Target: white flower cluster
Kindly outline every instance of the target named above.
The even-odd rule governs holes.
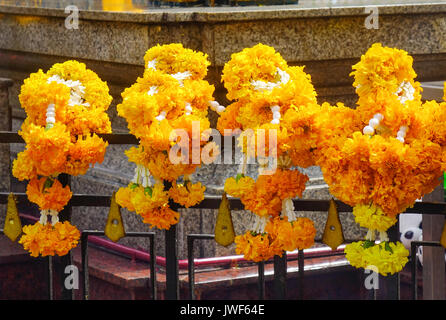
[[[397,90],[394,94],[397,96],[399,101],[404,105],[406,101],[410,101],[414,99],[415,89],[411,84],[410,82],[404,81],[400,84],[400,85]]]
[[[291,222],[296,220],[296,217],[295,210],[293,202],[291,198],[287,198],[282,201],[282,212],[281,210],[282,215],[288,217],[288,221]]]
[[[251,85],[253,86],[256,91],[272,91],[274,88],[279,87],[284,84],[287,84],[290,80],[290,76],[287,72],[282,70],[279,68],[277,68],[276,75],[278,75],[280,80],[276,82],[267,82],[260,80],[253,80],[251,81]],[[280,110],[280,106],[276,105],[271,107],[271,110],[273,114],[273,120],[270,122],[273,124],[279,124],[280,122],[281,117]]]
[[[290,79],[290,75],[285,71],[284,71],[279,68],[277,68],[276,75],[278,75],[280,79],[279,81],[275,82],[267,82],[260,80],[253,80],[251,81],[251,85],[253,86],[256,91],[272,91],[274,88],[279,87],[283,84],[284,84],[288,83]]]
[[[256,214],[254,214],[253,225],[252,223],[253,227],[250,230],[254,231],[255,233],[260,234],[264,233],[264,230],[266,225],[268,221],[268,218],[266,217],[261,217]]]
[[[376,114],[375,114],[373,118],[369,120],[369,124],[363,128],[363,134],[368,135],[374,135],[376,129],[380,124],[380,123],[383,119],[384,118],[382,114],[378,113]]]
[[[280,110],[280,106],[276,105],[271,107],[271,110],[273,114],[273,121],[272,119],[271,124],[278,124],[280,123],[281,115]]]
[[[90,105],[89,103],[84,101],[83,97],[85,93],[85,88],[79,80],[65,80],[58,76],[58,75],[54,75],[50,77],[49,77],[47,81],[47,83],[55,82],[61,84],[65,85],[70,88],[70,98],[68,104],[70,106],[82,105],[83,106],[89,107]]]
[[[55,115],[55,105],[52,103],[48,105],[46,113],[46,124],[47,128],[51,128],[55,123],[56,122]]]
[[[179,82],[179,86],[182,87],[184,86],[183,81],[191,77],[193,75],[188,71],[184,71],[186,72],[180,72],[173,74],[169,74]],[[219,114],[220,114],[225,111],[225,107],[221,105],[216,101],[209,101],[209,105],[211,109]],[[147,68],[156,70],[156,63],[157,63],[156,59],[152,59],[154,60],[149,61],[147,65]],[[193,111],[190,103],[186,103],[186,108],[185,106],[186,111],[185,113],[186,115],[190,115]],[[148,92],[149,95],[153,95],[157,93],[157,88],[156,86],[152,86]],[[165,113],[163,117],[161,114],[156,118],[160,121],[165,118]]]
[[[402,142],[403,143],[405,142],[405,138],[408,128],[407,126],[401,126],[399,129],[398,133],[397,131],[397,135],[396,139]]]
[[[48,210],[41,210],[40,213],[40,218],[39,220],[40,224],[45,225],[47,224],[48,220],[48,215],[52,216],[51,217],[51,223],[53,226],[57,223],[59,222],[58,212],[56,210],[50,209],[46,209]]]
[[[380,123],[383,119],[383,115],[379,113],[376,113],[373,118],[369,120],[369,124],[363,128],[363,134],[366,135],[374,135],[375,133],[376,128],[380,125]],[[403,143],[405,142],[405,138],[408,128],[407,126],[400,126],[396,139]]]
[[[135,169],[135,173],[133,178],[130,182],[140,185],[145,188],[151,186],[152,184],[150,177],[151,177],[149,170],[145,167],[143,165],[137,164]]]
[[[148,89],[150,90],[146,93],[150,96],[152,96],[158,93],[158,87],[156,86],[152,86]]]
[[[226,108],[218,103],[217,101],[211,101],[210,100],[209,105],[211,109],[219,114],[220,114],[225,111]]]

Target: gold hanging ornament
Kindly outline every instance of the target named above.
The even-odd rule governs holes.
[[[116,242],[120,239],[125,236],[125,231],[121,213],[120,208],[115,199],[115,194],[114,192],[111,199],[111,203],[107,222],[105,228],[105,235],[112,241]]]
[[[341,221],[340,220],[339,215],[335,201],[334,202],[333,197],[330,201],[329,206],[328,215],[323,235],[322,242],[327,245],[334,251],[340,245],[344,242],[344,238]]]
[[[231,212],[228,199],[226,193],[223,193],[222,200],[218,212],[215,228],[215,241],[219,244],[226,247],[233,243],[235,238],[235,233],[232,220]]]
[[[16,203],[16,199],[13,193],[10,193],[8,196],[7,211],[4,226],[4,233],[10,240],[14,242],[22,232],[22,227]]]
[[[446,221],[445,221],[442,232],[440,240],[440,244],[445,248],[446,248]]]

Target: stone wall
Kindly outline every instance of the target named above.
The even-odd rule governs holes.
[[[12,80],[3,78],[0,77],[0,131],[10,131],[12,127],[11,108],[9,101],[9,89],[13,84]],[[11,170],[10,161],[10,148],[9,144],[0,144],[0,192],[6,192],[10,190],[10,174]],[[6,205],[0,204],[0,228],[3,229],[4,219],[5,215]]]
[[[419,81],[446,80],[446,5],[429,1],[416,1],[403,5],[391,0],[367,1],[367,5],[375,5],[379,10],[379,29],[367,29],[364,24],[366,15],[363,4],[345,5],[342,1],[337,5],[329,5],[330,1],[302,1],[299,5],[262,7],[159,9],[142,12],[103,12],[94,5],[95,1],[87,1],[92,7],[81,7],[79,29],[71,30],[64,28],[66,15],[63,8],[0,6],[0,77],[12,78],[14,83],[10,91],[13,119],[13,130],[18,130],[25,115],[19,104],[18,96],[23,80],[40,68],[47,70],[52,64],[70,59],[80,60],[107,82],[114,99],[109,111],[114,132],[127,132],[126,121],[116,115],[116,106],[120,101],[120,93],[136,81],[143,71],[143,58],[145,51],[154,45],[181,42],[184,46],[207,53],[211,62],[207,79],[216,86],[216,99],[226,105],[225,92],[220,80],[221,70],[232,54],[260,42],[275,47],[291,65],[305,65],[317,90],[319,102],[342,102],[351,107],[355,106],[356,97],[352,88],[351,67],[374,41],[407,50],[414,58]],[[85,176],[73,178],[74,193],[109,194],[127,184],[133,175],[133,165],[128,163],[123,151],[131,146],[109,146],[104,162],[88,172]],[[212,233],[217,210],[186,210],[178,227],[180,259],[185,257],[185,238],[187,233]],[[208,193],[218,194],[226,177],[234,175],[237,166],[204,166],[193,176],[208,185]],[[106,219],[107,209],[90,207],[73,209],[73,221],[81,229],[103,229]],[[328,199],[330,197],[318,167],[306,169],[311,179],[305,194],[306,198]],[[197,245],[197,256],[233,254],[233,247],[224,248],[209,242],[204,245]],[[148,229],[135,214],[122,210],[127,230],[139,231]],[[354,223],[350,214],[341,214],[347,238],[355,238],[362,232]],[[249,218],[247,212],[233,212],[237,232],[242,233]],[[308,213],[316,222],[319,238],[325,223],[326,213]],[[148,249],[148,243],[134,239],[122,239],[120,243]],[[157,231],[157,253],[163,255],[163,234]],[[24,146],[12,145],[12,159]],[[212,111],[209,117],[215,125],[216,116]],[[16,190],[23,188],[16,184]]]

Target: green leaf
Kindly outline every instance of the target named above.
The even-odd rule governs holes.
[[[139,186],[137,183],[133,183],[130,187],[131,190],[133,190]]]
[[[54,182],[55,181],[49,178],[48,177],[44,184],[43,188],[44,190],[48,188],[51,188],[53,186]]]
[[[385,246],[384,247],[386,251],[388,251],[393,254],[393,251],[391,247],[390,246],[389,242],[385,242]]]
[[[241,178],[245,177],[245,175],[241,173],[237,174],[235,181],[236,180],[237,183]]]
[[[151,187],[145,187],[144,189],[144,193],[146,194],[150,194],[148,195],[152,196],[152,192],[153,192]]]
[[[364,249],[370,248],[371,247],[375,245],[375,242],[373,241],[367,240],[366,239],[362,245]]]

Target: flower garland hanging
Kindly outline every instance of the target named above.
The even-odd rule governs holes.
[[[225,192],[232,196],[240,198],[245,208],[254,214],[253,224],[246,233],[235,238],[236,252],[243,255],[247,260],[258,261],[267,260],[275,255],[282,256],[283,252],[307,248],[313,245],[316,232],[313,222],[307,218],[298,218],[294,211],[293,198],[302,196],[308,177],[292,167],[297,166],[306,167],[313,164],[313,150],[318,138],[314,133],[317,127],[316,118],[320,107],[316,101],[316,93],[312,85],[310,76],[303,71],[303,67],[289,67],[284,59],[271,47],[259,44],[251,48],[247,48],[231,56],[231,60],[224,66],[222,79],[228,92],[227,98],[235,101],[220,113],[217,125],[218,130],[224,135],[236,134],[238,129],[243,132],[238,138],[238,143],[244,153],[242,165],[238,175],[227,179],[224,188]],[[259,159],[259,176],[256,180],[246,175],[247,158]],[[277,164],[277,168],[272,172],[267,171],[268,157]],[[299,145],[295,140],[306,139],[308,143]]]
[[[129,131],[140,140],[140,144],[126,151],[129,161],[136,163],[135,176],[127,187],[119,189],[116,195],[116,203],[141,216],[144,222],[160,229],[169,229],[171,225],[178,223],[180,215],[169,207],[169,199],[187,208],[203,201],[205,188],[200,182],[192,183],[190,177],[201,164],[201,152],[205,147],[214,150],[215,143],[206,141],[205,137],[211,129],[207,115],[209,107],[221,111],[223,107],[213,100],[214,87],[204,80],[209,63],[205,54],[185,48],[180,44],[170,44],[168,45],[158,45],[148,50],[144,56],[145,68],[143,77],[137,79],[136,83],[122,93],[123,101],[117,106],[118,114],[127,120]],[[216,151],[209,155],[210,161],[219,155]],[[179,177],[183,177],[184,184],[176,184]]]
[[[96,133],[111,133],[111,126],[106,111],[112,99],[108,92],[108,86],[92,71],[86,68],[85,64],[74,61],[54,64],[45,74],[42,70],[32,74],[24,81],[19,98],[21,105],[25,110],[27,115],[19,133],[27,144],[25,150],[19,153],[13,164],[13,175],[20,180],[29,180],[26,191],[29,201],[38,205],[41,215],[38,223],[23,228],[24,234],[19,241],[32,256],[65,255],[72,248],[76,246],[80,237],[79,230],[68,222],[59,222],[58,214],[70,200],[72,193],[68,186],[63,187],[57,177],[61,174],[78,175],[86,173],[90,166],[102,161],[108,144],[96,135]]]
[[[399,243],[390,243],[386,233],[387,229],[396,223],[396,216],[413,205],[415,201],[433,190],[438,184],[444,168],[443,160],[445,136],[440,136],[443,130],[434,133],[445,113],[435,101],[421,103],[421,86],[414,80],[416,75],[412,67],[412,58],[403,50],[388,48],[375,43],[361,58],[360,62],[353,66],[354,85],[359,96],[357,109],[353,111],[357,116],[347,117],[339,127],[331,127],[327,133],[337,138],[327,140],[325,144],[320,146],[324,156],[317,159],[331,193],[342,201],[352,206],[356,222],[369,230],[365,241],[347,245],[345,249],[347,258],[353,266],[364,268],[371,265],[376,266],[382,275],[392,274],[401,270],[407,262],[408,251]],[[377,232],[379,236],[380,243],[375,243]]]

